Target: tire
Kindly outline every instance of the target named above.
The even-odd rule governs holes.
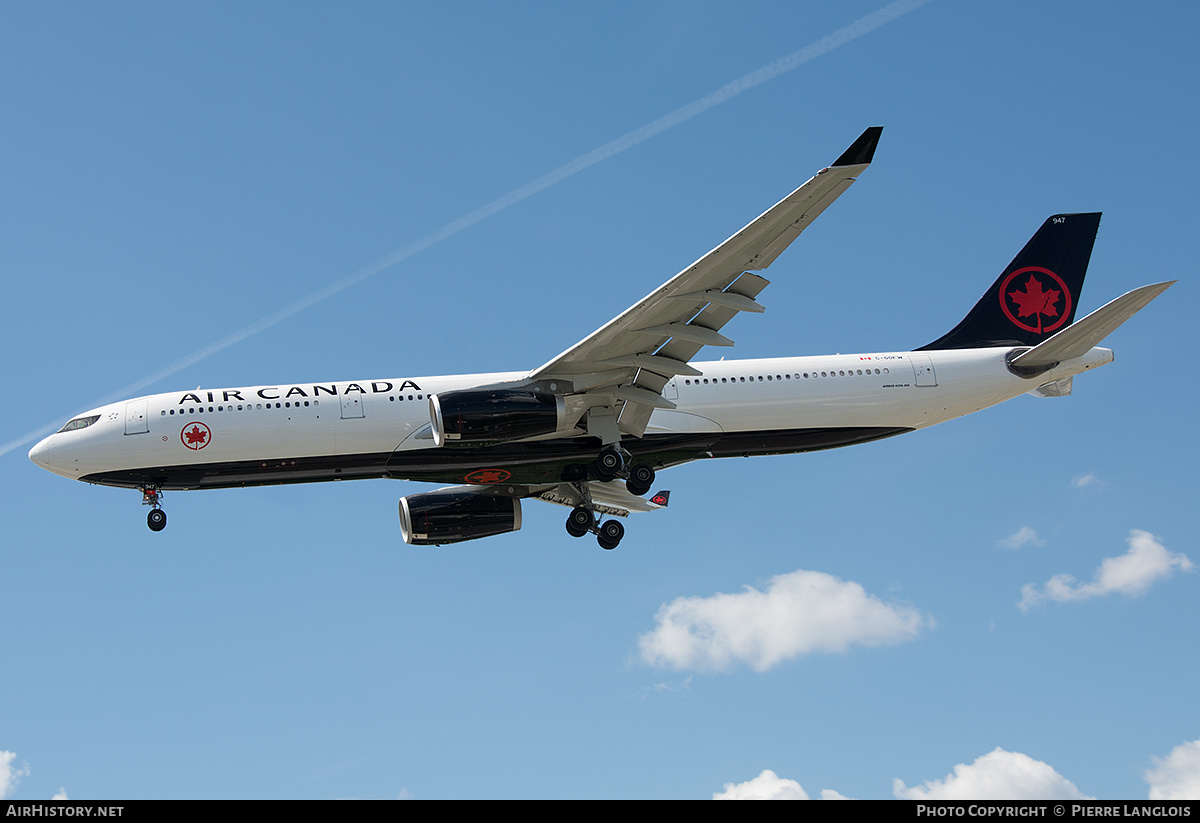
[[[652,467],[645,464],[640,464],[634,466],[630,472],[626,482],[627,491],[636,496],[642,496],[649,492],[655,480],[655,473]]]
[[[160,509],[152,509],[147,516],[147,525],[153,531],[158,532],[165,528],[167,519],[165,512]]]
[[[610,550],[617,547],[624,535],[624,527],[618,520],[607,520],[600,527],[598,537],[598,542],[601,547],[606,550]]]
[[[610,481],[616,477],[621,468],[623,461],[619,453],[610,449],[606,449],[600,453],[593,464],[595,472],[599,480],[604,481]]]
[[[574,537],[582,537],[589,531],[594,522],[593,516],[590,510],[581,506],[573,509],[568,518],[566,524],[566,529],[569,534]]]

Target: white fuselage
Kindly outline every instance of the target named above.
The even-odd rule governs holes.
[[[286,384],[157,394],[103,406],[80,417],[98,416],[90,426],[51,434],[31,449],[30,460],[59,475],[103,484],[136,487],[149,483],[164,488],[194,488],[388,476],[441,482],[494,483],[487,469],[531,459],[509,448],[493,452],[459,446],[437,447],[430,434],[430,394],[522,380],[523,372],[322,383]],[[984,408],[1111,361],[1112,352],[1098,347],[1033,379],[1017,376],[1005,366],[1010,347],[743,360],[692,363],[702,375],[671,379],[662,395],[677,408],[655,410],[642,441],[626,440],[630,449],[667,438],[696,434],[698,444],[749,438],[764,445],[744,453],[781,453],[825,448],[931,426]],[[803,440],[803,432],[879,431],[873,436]],[[740,444],[724,449],[701,448],[693,457],[672,457],[669,466],[704,456],[743,453]],[[530,441],[525,451],[536,453],[540,445]]]

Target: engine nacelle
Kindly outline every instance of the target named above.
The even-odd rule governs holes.
[[[404,497],[399,499],[399,515],[403,537],[406,543],[413,545],[438,545],[458,542],[518,531],[521,527],[521,508],[519,499],[501,496],[485,495],[465,490],[447,489]]]
[[[502,443],[567,430],[565,402],[562,396],[538,391],[507,389],[473,389],[430,395],[430,414],[435,445]]]

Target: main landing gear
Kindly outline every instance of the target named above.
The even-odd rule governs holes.
[[[604,550],[611,550],[617,547],[624,535],[624,527],[620,521],[611,519],[600,523],[598,517],[586,506],[582,505],[574,508],[568,517],[565,528],[572,537],[581,537],[590,532],[596,534],[598,543]]]
[[[633,457],[618,445],[605,447],[590,465],[573,465],[564,479],[571,483],[578,493],[579,504],[571,511],[566,523],[566,530],[573,537],[581,537],[590,532],[596,535],[600,547],[607,550],[615,549],[624,535],[624,526],[620,521],[611,519],[601,522],[600,516],[595,513],[586,479],[589,474],[601,483],[624,477],[627,491],[631,494],[640,497],[650,492],[655,479],[655,470],[647,463],[632,463]]]
[[[163,530],[166,526],[166,514],[161,507],[162,492],[156,487],[148,485],[142,487],[143,498],[142,503],[152,507],[147,516],[147,525],[153,531],[157,532]]]
[[[631,464],[632,456],[618,447],[605,447],[592,464],[593,472],[600,481],[610,481],[620,477],[625,477],[627,490],[632,494],[639,497],[649,493],[655,479],[655,471],[650,465],[643,463]]]

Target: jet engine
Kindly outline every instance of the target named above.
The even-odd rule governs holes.
[[[471,445],[508,442],[567,430],[565,402],[562,396],[538,391],[506,389],[474,389],[430,395],[430,413],[435,445]]]
[[[441,545],[518,531],[522,525],[520,499],[500,496],[486,495],[466,490],[444,489],[437,491],[407,496],[399,499],[399,514],[403,538],[409,545]]]

